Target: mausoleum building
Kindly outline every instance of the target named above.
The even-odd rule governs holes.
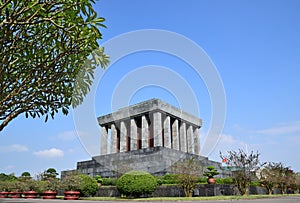
[[[206,157],[200,156],[199,130],[202,125],[202,120],[175,107],[158,99],[152,99],[119,110],[110,114],[105,115],[98,117],[98,122],[101,129],[101,147],[99,156],[92,157],[92,160],[77,162],[77,170],[81,173],[87,174],[92,176],[99,175],[103,177],[114,177],[127,171],[132,170],[141,170],[149,172],[154,175],[163,175],[171,172],[169,168],[179,160],[193,158],[201,161],[204,166],[213,165],[219,169],[221,168],[221,163],[211,161]]]
[[[198,130],[201,126],[202,122],[200,119],[182,111],[158,99],[153,99],[120,110],[111,114],[105,115],[98,118],[98,122],[102,129],[101,144],[101,155],[123,152],[127,152],[144,148],[161,147],[178,150],[184,152],[194,154],[199,154],[199,147]],[[108,134],[110,131],[110,139],[108,139]]]

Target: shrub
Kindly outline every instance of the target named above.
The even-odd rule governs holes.
[[[162,176],[155,176],[155,177],[157,184],[157,185],[161,185],[165,182],[164,181]]]
[[[18,182],[22,184],[23,184],[23,190],[26,191],[35,191],[39,190],[39,182],[36,180],[30,179],[26,179]]]
[[[0,190],[1,192],[4,191],[2,192],[7,191],[5,192],[10,191],[10,182],[8,181],[4,181],[0,180]]]
[[[102,183],[103,186],[116,186],[117,182],[118,179],[116,178],[102,178],[103,182]]]
[[[8,184],[8,191],[13,191],[22,192],[26,189],[25,186],[24,182],[17,180],[13,180],[15,181],[9,181]]]
[[[56,178],[49,178],[46,180],[40,181],[40,190],[43,191],[58,191],[60,186],[60,183],[58,179]]]
[[[142,171],[131,171],[127,173],[126,173],[119,178],[117,182],[117,188],[121,194],[126,196],[127,197],[138,197],[142,195],[146,195],[150,194],[154,192],[157,186],[157,182],[155,178],[150,174],[146,172]]]
[[[72,174],[65,177],[65,178],[61,180],[61,189],[67,191],[79,191],[80,189],[81,183],[81,179],[79,175],[77,174]]]
[[[176,174],[175,176],[175,174],[167,174],[163,176],[156,176],[155,178],[157,182],[158,185],[166,185],[177,184]]]
[[[83,196],[88,197],[86,196],[91,196],[95,195],[98,190],[98,185],[96,180],[87,175],[83,174],[71,174],[64,178],[61,182],[61,187],[63,190],[67,190],[80,191],[80,195]]]
[[[174,174],[167,174],[162,177],[163,181],[163,184],[177,184],[177,182],[176,175]]]
[[[234,179],[230,177],[226,178],[216,178],[216,183],[219,184],[234,184]]]
[[[9,175],[2,173],[0,173],[0,181],[13,181],[17,179],[17,177],[13,174],[9,174]]]
[[[207,184],[207,178],[203,177],[199,177],[201,178],[198,178],[197,183],[198,184]]]
[[[97,175],[93,178],[97,181],[95,182],[102,184],[103,182],[103,177],[102,179],[100,175]]]
[[[255,181],[251,182],[251,186],[260,186],[261,185],[260,181],[256,180],[258,181]]]
[[[79,191],[81,192],[81,196],[87,197],[90,196],[94,196],[98,190],[98,185],[96,180],[87,175],[83,174],[80,175],[81,181],[81,185]]]

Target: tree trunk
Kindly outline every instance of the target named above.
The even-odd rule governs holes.
[[[268,185],[266,185],[266,189],[267,189],[269,195],[272,195],[272,187]]]

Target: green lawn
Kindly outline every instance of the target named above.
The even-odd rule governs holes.
[[[196,201],[215,200],[229,200],[248,199],[255,199],[268,198],[272,198],[286,196],[300,196],[300,194],[295,194],[291,195],[259,195],[239,196],[222,196],[202,197],[190,197],[192,198],[184,197],[160,197],[146,198],[142,198],[128,199],[124,198],[106,197],[93,197],[79,198],[82,199],[86,200],[105,201],[124,201],[128,200],[133,201]]]

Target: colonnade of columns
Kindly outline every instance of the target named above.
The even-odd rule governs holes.
[[[199,154],[199,142],[198,127],[182,120],[163,114],[160,111],[134,117],[108,124],[102,124],[101,151],[101,155],[135,150],[145,148],[162,146],[164,147],[194,154]]]

